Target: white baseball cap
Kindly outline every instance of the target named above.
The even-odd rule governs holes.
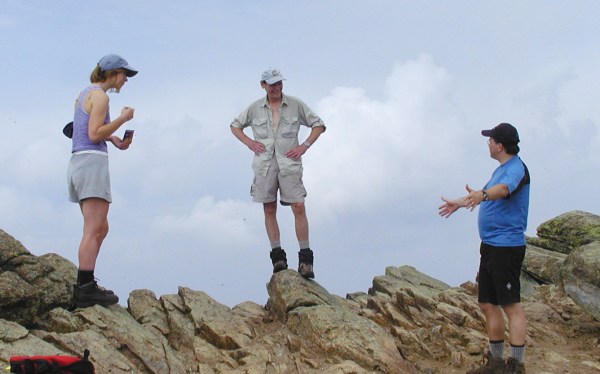
[[[273,84],[286,79],[280,74],[282,73],[278,70],[280,69],[270,68],[263,72],[261,77],[261,81],[264,81],[269,84]]]

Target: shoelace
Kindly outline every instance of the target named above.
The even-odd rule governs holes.
[[[108,291],[112,293],[114,291],[110,290],[109,290],[99,285],[98,282],[101,280],[97,278],[94,279],[94,280],[96,284],[97,289],[101,291],[102,292],[106,293]]]

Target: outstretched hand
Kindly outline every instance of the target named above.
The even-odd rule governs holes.
[[[473,211],[476,206],[480,204],[483,199],[483,195],[481,191],[472,189],[468,184],[465,187],[468,193],[468,195],[464,197],[464,204],[465,208],[470,209],[470,211]]]
[[[465,187],[468,193],[466,196],[458,199],[448,199],[442,196],[441,199],[445,203],[438,207],[439,211],[438,210],[439,215],[445,218],[449,217],[456,211],[463,206],[471,211],[480,203],[481,199],[478,198],[478,191],[474,190],[467,184]]]
[[[460,201],[462,199],[451,200],[446,198],[442,196],[441,198],[443,202],[445,203],[438,207],[439,211],[438,212],[441,217],[447,218],[451,216],[455,211],[459,209],[462,205]]]

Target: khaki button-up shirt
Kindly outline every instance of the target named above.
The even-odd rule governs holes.
[[[280,108],[281,119],[278,127],[275,131],[273,125],[273,112],[268,104],[266,96],[254,102],[234,119],[230,126],[242,129],[251,126],[255,140],[262,143],[267,151],[255,155],[252,165],[254,172],[259,175],[266,176],[272,159],[276,157],[282,176],[297,173],[302,170],[302,163],[301,158],[296,160],[286,157],[285,153],[290,149],[299,145],[298,134],[301,125],[311,128],[317,126],[325,126],[322,120],[303,102],[295,97],[282,94],[282,100]]]

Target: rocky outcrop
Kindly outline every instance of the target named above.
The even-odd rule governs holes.
[[[14,321],[28,327],[36,316],[43,314],[57,307],[70,308],[73,282],[75,284],[76,267],[69,261],[55,254],[49,254],[38,257],[34,256],[19,242],[2,230],[0,230],[0,318]]]
[[[580,247],[572,251],[565,261],[562,271],[564,289],[575,302],[600,321],[600,242],[596,241]]]
[[[384,275],[376,276],[367,292],[348,293],[345,298],[331,294],[316,282],[306,280],[292,269],[274,274],[266,285],[269,297],[265,306],[247,301],[231,308],[218,302],[202,291],[179,287],[177,294],[157,296],[150,290],[134,290],[129,296],[126,307],[115,305],[107,308],[96,306],[84,309],[72,309],[70,302],[75,266],[57,255],[33,256],[16,240],[0,230],[0,365],[5,364],[12,355],[79,355],[87,348],[98,373],[433,373],[462,373],[480,361],[487,348],[484,320],[476,301],[477,285],[469,282],[457,287],[451,287],[409,266],[387,267]],[[596,240],[571,250],[569,255],[529,244],[523,275],[529,290],[522,303],[529,321],[528,339],[528,371],[533,372],[600,372],[600,341],[597,335],[600,325],[587,310],[595,303],[593,276],[598,280]],[[540,237],[548,243],[565,243],[554,237]],[[575,228],[557,228],[577,236]]]
[[[600,216],[580,211],[572,211],[559,216],[540,225],[537,230],[538,238],[528,238],[527,254],[523,266],[524,275],[534,278],[538,283],[560,285],[575,302],[598,320],[600,320]]]
[[[524,277],[532,281],[534,285],[541,284],[562,284],[562,279],[561,270],[567,257],[567,255],[538,247],[534,245],[527,244],[526,255],[522,268],[522,278]]]
[[[537,229],[537,234],[538,238],[529,238],[529,244],[530,244],[556,252],[568,254],[576,248],[589,243],[600,240],[600,220],[598,216],[593,214],[581,211],[573,211],[561,215],[542,224]]]

